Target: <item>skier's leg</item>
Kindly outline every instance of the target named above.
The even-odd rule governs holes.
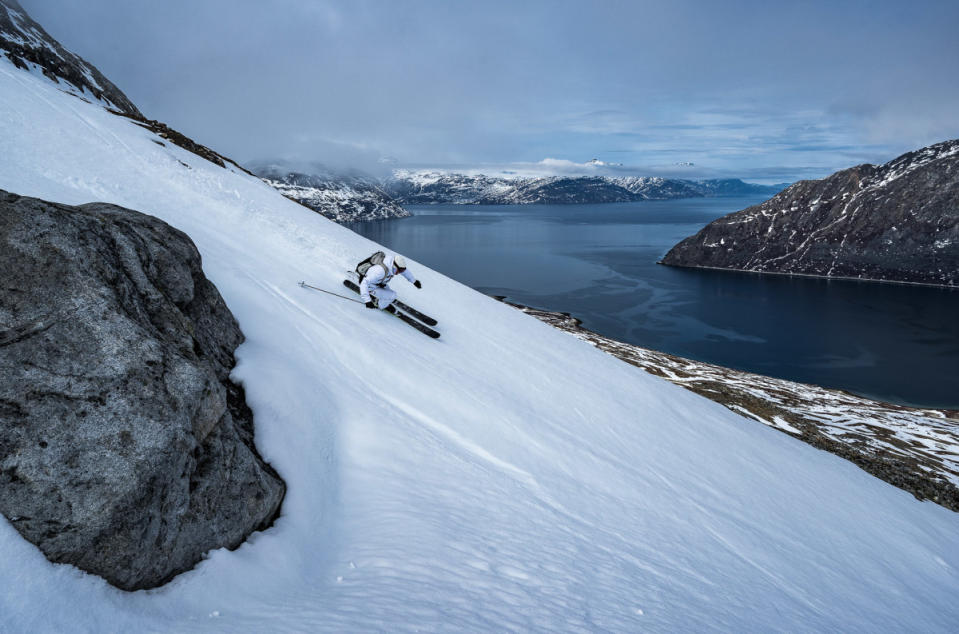
[[[370,294],[376,297],[378,309],[384,309],[391,304],[396,297],[396,292],[387,287],[377,287],[370,290]]]

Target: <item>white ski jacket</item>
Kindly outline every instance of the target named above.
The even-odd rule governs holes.
[[[382,265],[375,265],[370,267],[360,283],[360,299],[365,303],[371,301],[371,291],[374,296],[379,296],[383,294],[376,292],[381,289],[390,290],[388,284],[396,274],[397,270],[394,263],[395,255],[388,255],[385,259]],[[407,279],[410,283],[414,283],[416,279],[410,271],[406,269],[400,275]],[[391,293],[395,298],[395,294]]]

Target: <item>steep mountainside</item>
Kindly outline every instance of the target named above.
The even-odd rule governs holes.
[[[341,174],[319,167],[311,169],[306,173],[300,169],[278,163],[259,163],[251,166],[251,171],[287,197],[337,222],[355,222],[407,217],[412,215],[384,191],[378,179],[362,174]]]
[[[78,56],[68,51],[46,33],[42,27],[30,18],[16,0],[0,0],[0,49],[18,68],[27,69],[29,63],[36,64],[46,76],[57,82],[64,80],[84,94],[103,101],[121,112],[137,117],[143,117],[135,105],[113,84],[94,67]]]
[[[531,177],[472,175],[423,171],[397,170],[385,184],[386,191],[404,204],[568,204],[623,202],[716,196],[734,196],[754,194],[776,194],[782,187],[749,184],[737,179],[698,181],[652,177],[568,176]]]
[[[157,134],[159,138],[154,142],[161,144],[168,142],[183,148],[221,167],[225,167],[227,163],[239,167],[234,161],[196,142],[159,121],[147,119],[125,95],[93,66],[75,54],[67,50],[28,15],[15,0],[0,0],[0,50],[19,69],[41,73],[54,82],[62,86],[64,91],[84,100],[95,99],[104,104],[114,114],[128,118],[136,124]]]
[[[796,437],[813,446],[849,460],[868,472],[923,499],[929,499],[954,511],[959,511],[959,411],[909,408],[860,397],[847,392],[744,372],[663,353],[610,339],[582,327],[580,321],[567,313],[550,312],[510,303],[524,312],[575,336],[620,359],[719,403],[747,417]]]
[[[954,286],[959,283],[959,140],[951,140],[908,153],[880,166],[865,164],[841,171],[822,180],[798,182],[768,201],[714,221],[670,250],[661,262],[666,265],[703,267]]]
[[[319,288],[335,290],[358,259],[381,247],[281,196],[262,181],[229,165],[221,168],[96,105],[76,100],[38,73],[23,72],[2,57],[0,74],[0,188],[68,206],[100,201],[148,213],[189,234],[203,260],[203,270],[230,307],[246,336],[230,378],[243,384],[257,425],[256,447],[289,485],[282,514],[273,527],[233,552],[221,548],[161,591],[121,593],[98,578],[48,561],[6,521],[0,521],[0,546],[4,583],[0,596],[0,632],[102,631],[529,631],[954,631],[959,614],[959,515],[895,488],[841,460],[633,367],[407,258],[423,288],[397,284],[401,298],[437,318],[443,337],[436,342],[381,311],[295,285],[304,277]]]

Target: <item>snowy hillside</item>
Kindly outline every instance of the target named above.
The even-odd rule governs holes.
[[[954,631],[959,619],[959,516],[932,503],[923,503],[846,463],[608,356],[586,344],[412,262],[423,289],[396,282],[401,298],[439,318],[442,339],[433,341],[387,315],[295,285],[300,279],[337,291],[345,269],[379,247],[278,194],[265,183],[229,164],[222,168],[176,146],[159,144],[155,133],[62,91],[35,69],[28,73],[0,57],[0,189],[65,203],[108,201],[158,216],[192,236],[202,256],[204,269],[237,317],[248,340],[237,351],[235,378],[243,383],[256,420],[258,448],[289,484],[282,517],[235,552],[215,551],[199,567],[155,591],[124,593],[69,566],[52,566],[5,521],[0,521],[0,631],[769,631]]]
[[[849,460],[870,473],[923,499],[929,499],[954,511],[959,510],[959,411],[913,408],[873,400],[842,391],[745,372],[680,357],[607,338],[582,327],[580,321],[567,313],[547,311],[509,303],[540,320],[573,335],[622,360],[719,403],[747,417],[796,437],[813,446]]]

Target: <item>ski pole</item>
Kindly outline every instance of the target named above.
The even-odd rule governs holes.
[[[331,292],[311,285],[307,284],[303,281],[299,281],[299,286],[309,288],[341,298],[349,301],[363,304],[364,302]]]

